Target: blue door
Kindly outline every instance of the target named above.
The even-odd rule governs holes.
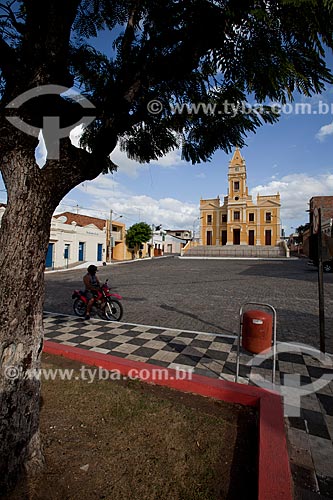
[[[54,243],[49,243],[47,252],[46,261],[46,265],[45,263],[46,268],[54,267],[53,266],[53,257]]]
[[[69,254],[70,246],[69,244],[65,244],[64,253],[64,259],[68,260],[69,258]]]
[[[102,261],[102,254],[103,244],[98,244],[97,247],[97,261]]]
[[[78,259],[79,261],[83,261],[84,259],[84,249],[85,243],[83,242],[79,242],[79,252]]]

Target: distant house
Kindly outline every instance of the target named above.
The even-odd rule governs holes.
[[[164,255],[169,254],[181,254],[181,250],[186,246],[187,240],[171,235],[168,230],[158,230],[153,232],[151,240],[149,240],[148,245],[148,254],[155,257]]]
[[[330,237],[333,237],[333,196],[315,196],[310,199],[309,203],[310,209],[309,211],[310,235],[313,233],[314,213],[315,209],[320,209],[321,213],[321,228],[323,233]]]
[[[110,248],[112,260],[128,260],[132,258],[132,254],[128,249],[126,243],[126,228],[125,224],[118,221],[112,221],[112,227],[110,233],[110,220],[107,220],[106,238],[107,244],[107,260],[110,261]],[[109,240],[111,235],[111,241]]]
[[[51,225],[50,238],[46,260],[46,268],[64,268],[77,263],[88,261],[100,263],[106,260],[106,222],[105,220],[79,214],[75,214],[68,212],[54,215],[51,221]]]
[[[323,260],[331,258],[331,253],[328,249],[327,244],[327,239],[331,239],[332,242],[333,234],[333,196],[314,196],[309,201],[309,222],[310,228],[306,237],[306,239],[304,234],[304,251],[312,260],[316,261],[318,258],[318,237],[315,233],[314,228],[316,223],[315,216],[316,209],[320,209],[321,215],[321,228],[323,236]]]
[[[80,214],[76,214],[71,212],[63,212],[53,216],[51,222],[50,238],[48,248],[46,260],[46,268],[65,268],[80,262],[92,262],[101,263],[110,261],[110,221]],[[112,260],[125,260],[131,258],[131,254],[127,248],[125,241],[125,224],[116,221],[112,221],[111,241],[112,245]],[[0,203],[0,223],[6,208],[6,204]]]
[[[315,208],[321,208],[321,217],[323,221],[333,219],[333,196],[314,196],[309,200],[310,209],[309,213],[310,219],[310,226],[313,222],[313,214]]]
[[[166,234],[188,241],[192,239],[192,235],[193,236],[191,231],[187,229],[176,229],[174,230],[166,230]]]
[[[165,238],[164,247],[164,254],[178,254],[180,255],[183,248],[184,248],[188,241],[188,239],[186,239],[174,236],[171,234],[166,234]]]
[[[73,212],[62,212],[64,213],[54,214],[53,218],[63,222],[68,225],[72,224],[72,222],[75,222],[77,226],[84,227],[92,224],[101,230],[105,230],[107,224],[106,220],[85,215],[72,213]]]

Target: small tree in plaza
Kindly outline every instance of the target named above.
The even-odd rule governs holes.
[[[143,163],[158,159],[176,148],[181,149],[183,158],[194,163],[209,160],[219,148],[229,153],[234,145],[244,146],[247,134],[265,123],[278,121],[279,112],[264,103],[276,102],[283,105],[298,92],[306,96],[321,92],[333,78],[325,60],[325,49],[333,47],[333,15],[332,0],[71,0],[0,0],[0,169],[7,192],[7,207],[1,222],[0,245],[0,491],[13,485],[24,467],[35,470],[43,464],[39,431],[40,381],[30,374],[39,369],[43,343],[44,270],[52,215],[64,196],[77,185],[118,168],[109,157],[118,143],[129,157]],[[87,125],[79,149],[71,144],[68,129],[80,120]],[[44,167],[36,164],[35,151],[42,128],[48,156]],[[80,89],[79,99],[72,99],[64,92],[70,88]],[[92,46],[100,35],[104,42],[103,54]],[[149,239],[150,235],[142,229],[137,233]],[[259,109],[250,105],[253,100],[261,105]],[[141,244],[136,235],[131,244]]]
[[[310,229],[310,223],[306,223],[306,224],[298,226],[296,229],[296,233],[298,234],[298,244],[303,244],[303,241],[304,233]]]
[[[133,225],[127,230],[126,239],[126,243],[129,249],[133,249],[134,252],[136,252],[140,249],[142,244],[147,242],[151,239],[152,233],[152,229],[148,224],[144,222],[140,222]]]

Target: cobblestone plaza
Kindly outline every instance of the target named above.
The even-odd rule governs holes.
[[[239,308],[246,301],[267,302],[277,309],[277,340],[301,342],[319,348],[318,289],[316,268],[308,265],[306,260],[212,260],[182,259],[169,257],[118,264],[99,268],[99,279],[103,280],[108,277],[114,291],[123,296],[124,314],[122,321],[157,326],[216,333],[233,334],[237,333],[239,328]],[[45,310],[72,315],[72,289],[83,287],[82,280],[84,269],[46,274],[46,297]],[[333,274],[325,274],[326,350],[333,353]]]

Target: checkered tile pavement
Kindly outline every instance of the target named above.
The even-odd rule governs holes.
[[[227,380],[234,381],[236,369],[236,337],[190,331],[96,320],[86,321],[75,317],[45,313],[44,322],[46,339],[66,345],[120,357],[131,360],[145,362],[168,368],[188,369],[190,366],[196,374]],[[289,444],[289,453],[296,490],[295,499],[333,498],[333,381],[317,392],[301,397],[301,415],[297,417],[289,417],[285,419]],[[333,369],[323,368],[319,361],[306,353],[278,353],[276,380],[283,380],[287,374],[299,374],[303,385],[313,382],[324,373],[333,373]],[[260,376],[271,381],[272,360],[264,360],[260,367],[246,366],[253,357],[247,353],[241,352],[239,383],[254,384]]]

